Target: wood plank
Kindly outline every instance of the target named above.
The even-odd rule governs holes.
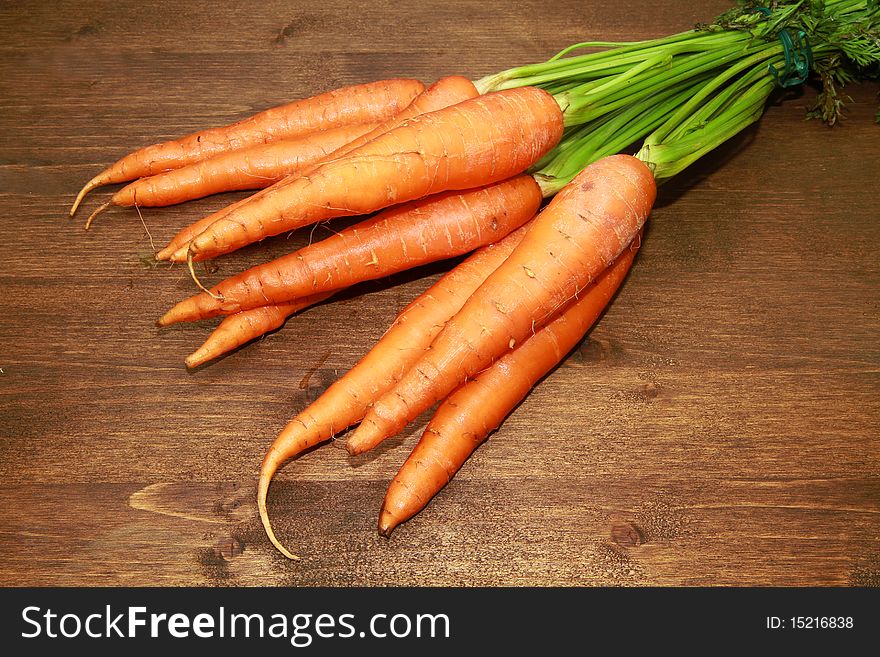
[[[274,491],[272,504],[279,532],[304,560],[290,563],[267,545],[255,513],[251,485],[237,482],[159,482],[147,485],[105,484],[23,485],[1,489],[7,499],[29,499],[35,507],[14,506],[3,534],[7,550],[0,568],[0,585],[22,584],[22,571],[40,570],[45,585],[129,585],[147,582],[152,585],[479,585],[733,585],[744,583],[767,585],[844,585],[876,583],[880,574],[876,553],[878,479],[693,479],[673,481],[664,476],[568,475],[565,487],[551,488],[543,476],[472,478],[463,473],[420,515],[387,542],[371,532],[375,510],[384,492],[384,482],[375,480],[282,482]],[[469,465],[471,472],[486,463]]]
[[[236,3],[192,2],[171,13],[130,2],[7,3],[0,8],[0,215],[4,236],[0,333],[0,585],[556,585],[877,585],[880,580],[880,355],[876,337],[880,331],[880,204],[875,189],[880,163],[880,133],[874,124],[877,84],[855,85],[846,120],[832,131],[802,118],[816,91],[811,86],[770,107],[762,121],[663,188],[636,265],[613,305],[563,364],[540,384],[429,507],[385,541],[375,534],[376,514],[388,482],[418,437],[427,414],[401,437],[358,459],[332,447],[316,450],[282,469],[269,500],[279,533],[305,560],[289,564],[269,546],[255,513],[252,488],[263,452],[281,426],[367,351],[401,309],[449,266],[436,265],[367,285],[289,321],[283,329],[196,372],[186,373],[181,359],[203,340],[214,321],[157,330],[154,319],[194,288],[182,267],[154,267],[143,260],[181,226],[242,196],[226,195],[174,208],[107,212],[88,233],[64,217],[77,188],[100,168],[133,148],[335,86],[391,76],[480,75],[544,57],[585,36],[634,40],[678,31],[721,12],[729,2],[577,2],[539,3],[448,2],[293,5],[275,0],[244,14]],[[220,260],[209,281],[289,251],[310,239],[306,231],[264,241]]]

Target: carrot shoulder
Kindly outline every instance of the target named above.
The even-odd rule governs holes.
[[[200,131],[179,139],[148,146],[125,156],[90,180],[79,193],[69,214],[73,215],[86,193],[99,186],[127,181],[187,165],[217,154],[282,139],[298,137],[308,133],[342,125],[366,123],[386,118],[397,113],[425,88],[419,81],[410,79],[391,79],[341,88],[298,101],[269,109],[232,124]]]
[[[358,428],[349,438],[346,447],[353,455],[370,449],[386,438],[397,433],[410,421],[437,401],[444,398],[466,379],[489,365],[513,346],[520,343],[572,300],[604,270],[632,240],[647,218],[655,198],[656,186],[651,172],[642,162],[628,155],[614,155],[591,164],[557,195],[532,223],[529,232],[514,252],[471,297],[459,313],[451,319],[426,352],[397,385],[375,403]]]
[[[384,499],[378,522],[379,534],[388,537],[395,527],[413,516],[425,507],[430,499],[448,483],[470,455],[525,397],[538,381],[561,361],[599,317],[622,283],[634,259],[640,240],[638,235],[635,240],[595,282],[558,316],[452,393],[438,408],[418,443],[391,483]]]
[[[261,519],[270,541],[287,557],[296,558],[280,544],[272,529],[267,510],[267,493],[274,474],[285,461],[326,440],[361,419],[368,406],[395,383],[418,358],[450,317],[454,315],[477,288],[509,255],[525,234],[524,227],[515,231],[499,242],[482,248],[449,272],[402,311],[388,330],[362,360],[332,385],[313,403],[292,419],[271,445],[261,465],[257,499]]]
[[[305,296],[348,287],[359,282],[376,279],[431,262],[464,254],[486,244],[497,241],[532,218],[539,208],[542,198],[540,187],[531,176],[519,175],[502,182],[463,192],[445,192],[388,209],[376,216],[276,260],[259,265],[219,283],[209,292],[203,292],[180,302],[160,319],[159,324],[165,325],[180,321],[192,321],[271,304],[284,303]]]
[[[562,113],[554,98],[539,88],[524,87],[489,94],[414,118],[374,139],[345,157],[328,161],[309,174],[236,209],[217,221],[190,242],[189,252],[193,258],[215,257],[267,237],[331,218],[370,213],[389,206],[448,190],[464,190],[503,180],[523,171],[551,149],[561,138],[563,126]]]
[[[473,83],[462,76],[447,76],[437,81],[422,92],[406,107],[397,114],[385,120],[370,132],[354,140],[331,154],[334,159],[341,157],[355,150],[380,135],[419,115],[438,110],[479,95]],[[291,182],[290,178],[279,182],[255,196],[243,200],[219,212],[213,214],[180,231],[167,246],[156,257],[162,260],[168,259],[179,262],[186,261],[188,244],[190,240],[210,226],[213,222],[246,203],[271,193],[277,188]]]

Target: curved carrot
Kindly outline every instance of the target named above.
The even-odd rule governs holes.
[[[355,139],[374,130],[378,126],[376,122],[341,126],[309,134],[296,138],[277,141],[219,154],[195,163],[134,181],[114,194],[110,201],[112,205],[150,207],[171,205],[222,192],[265,188],[292,174],[299,173]]]
[[[380,135],[419,115],[438,110],[479,95],[478,91],[471,81],[460,76],[448,76],[437,81],[422,92],[406,107],[396,115],[384,121],[372,131],[358,138],[331,154],[335,158],[348,154]],[[291,180],[286,178],[258,195],[243,200],[205,218],[179,232],[172,240],[167,247],[157,254],[157,259],[184,262],[187,258],[188,242],[218,219],[249,201],[259,198]]]
[[[388,209],[376,216],[290,254],[250,269],[220,283],[207,292],[200,293],[178,303],[158,321],[162,326],[181,321],[192,321],[271,304],[283,303],[308,295],[344,288],[363,281],[372,280],[431,262],[467,253],[483,245],[497,241],[532,218],[541,204],[542,196],[539,186],[531,176],[519,175],[504,181],[465,192],[445,192]]]
[[[417,359],[450,318],[460,309],[467,299],[494,270],[505,260],[524,236],[527,227],[521,227],[499,242],[482,248],[449,272],[404,309],[384,335],[359,363],[327,389],[317,400],[292,419],[271,445],[265,456],[260,469],[257,498],[260,517],[270,541],[289,558],[297,558],[282,546],[274,534],[267,512],[267,494],[272,478],[282,463],[331,437],[361,419],[369,405],[396,382]]]
[[[230,315],[224,319],[198,349],[185,359],[185,363],[188,368],[194,368],[218,357],[252,340],[280,327],[288,317],[331,296],[333,291],[301,298],[292,303],[260,307]]]
[[[470,455],[523,399],[539,380],[561,361],[599,317],[620,286],[629,270],[640,242],[638,235],[633,243],[562,313],[484,370],[458,388],[440,405],[416,446],[391,483],[384,499],[378,522],[379,534],[388,537],[396,526],[409,519],[425,507],[430,499],[448,483]]]
[[[356,431],[349,438],[346,446],[351,454],[361,453],[400,431],[410,421],[437,401],[444,398],[467,378],[489,365],[511,347],[521,342],[575,297],[611,263],[633,238],[648,216],[656,194],[656,185],[650,170],[640,161],[628,155],[614,155],[589,165],[564,188],[534,221],[530,230],[517,249],[470,299],[400,382],[373,405]]]
[[[386,118],[397,113],[425,88],[419,81],[410,79],[393,79],[345,87],[266,110],[230,125],[203,130],[180,139],[147,146],[124,157],[91,179],[78,194],[70,212],[71,217],[86,194],[93,189],[103,185],[123,182],[184,166],[217,154],[283,139],[293,138],[312,132],[342,125],[366,123]]]
[[[326,162],[304,177],[299,178],[250,203],[241,206],[217,221],[190,242],[189,253],[192,258],[215,257],[267,237],[330,218],[363,214],[446,190],[463,190],[503,180],[523,171],[550,150],[561,138],[563,127],[562,112],[555,99],[543,90],[530,86],[488,94],[414,118],[378,137],[343,158]]]

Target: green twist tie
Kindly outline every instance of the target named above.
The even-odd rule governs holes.
[[[798,30],[793,37],[790,29],[784,28],[779,32],[779,37],[783,45],[783,53],[786,65],[781,73],[772,63],[768,64],[768,68],[773,75],[776,82],[781,88],[787,88],[801,84],[806,81],[813,63],[812,52],[807,34],[802,30]],[[772,14],[771,10],[765,6],[754,9],[768,17]]]

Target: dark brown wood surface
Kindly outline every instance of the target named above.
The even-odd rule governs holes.
[[[475,77],[538,59],[583,38],[638,39],[679,31],[721,12],[729,2],[475,2],[325,2],[265,2],[246,9],[243,3],[21,2],[0,6],[0,222],[3,232],[0,286],[0,585],[843,585],[880,583],[880,269],[877,254],[880,237],[880,129],[873,124],[877,85],[855,86],[846,121],[833,131],[802,117],[816,90],[810,87],[769,108],[761,122],[663,188],[635,268],[614,304],[576,351],[531,394],[428,508],[387,540],[377,537],[374,523],[385,488],[428,419],[374,453],[353,459],[333,445],[318,449],[282,469],[269,502],[279,535],[305,558],[292,564],[270,548],[255,514],[254,476],[265,449],[282,425],[366,351],[405,304],[443,271],[438,266],[359,288],[360,294],[310,310],[276,333],[192,374],[181,361],[207,334],[212,322],[158,330],[153,322],[165,308],[194,289],[183,269],[151,266],[145,258],[183,225],[240,196],[217,197],[171,209],[107,212],[88,233],[65,215],[77,188],[97,171],[131,149],[344,84],[399,75],[431,80],[452,71]],[[215,278],[289,250],[307,238],[296,235],[267,241],[221,260]],[[108,196],[104,189],[88,199],[86,211]]]

